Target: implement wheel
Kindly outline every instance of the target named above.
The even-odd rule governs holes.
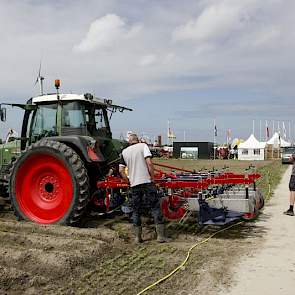
[[[78,222],[84,212],[89,200],[89,182],[87,172],[81,159],[74,150],[62,143],[49,140],[41,140],[28,148],[15,162],[11,170],[9,190],[12,205],[16,216],[20,219],[30,220],[37,223],[44,224],[50,224],[55,223],[69,225],[73,225]]]
[[[187,210],[183,207],[183,203],[181,199],[178,195],[171,195],[173,196],[169,196],[162,198],[161,203],[161,208],[163,216],[166,220],[171,221],[177,221],[181,219],[185,214]]]

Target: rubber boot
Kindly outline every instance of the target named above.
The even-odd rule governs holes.
[[[140,226],[134,226],[134,227],[135,243],[138,244],[142,243],[143,242],[142,237],[142,227]]]
[[[168,238],[165,235],[165,225],[163,224],[157,224],[156,226],[157,238],[157,242],[162,243],[169,242],[172,240]]]

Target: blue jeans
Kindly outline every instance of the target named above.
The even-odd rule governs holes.
[[[141,226],[141,212],[147,210],[151,211],[155,224],[163,224],[163,218],[160,206],[160,199],[158,195],[156,187],[153,183],[144,183],[146,184],[141,184],[131,188],[131,194],[130,205],[133,210],[132,217],[133,225],[137,226]]]

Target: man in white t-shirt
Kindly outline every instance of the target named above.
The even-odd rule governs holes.
[[[128,140],[130,145],[122,151],[122,158],[120,166],[120,173],[122,177],[128,179],[125,170],[126,166],[128,169],[128,173],[131,191],[130,205],[133,211],[132,217],[135,235],[135,240],[138,244],[142,242],[141,211],[143,209],[150,209],[156,226],[157,236],[157,241],[162,243],[168,241],[164,233],[165,230],[164,225],[163,218],[160,206],[160,202],[154,182],[154,168],[151,159],[152,155],[148,147],[145,143],[140,143],[136,134],[130,134]]]

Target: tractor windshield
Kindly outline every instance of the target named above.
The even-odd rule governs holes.
[[[62,135],[86,135],[96,137],[110,137],[110,131],[106,109],[94,104],[82,103],[78,101],[69,102],[63,103],[62,114]]]
[[[63,136],[74,135],[98,137],[111,138],[111,133],[108,119],[107,110],[104,106],[96,105],[96,104],[78,101],[67,101],[62,103],[60,108],[57,103],[39,104],[33,115],[31,126],[31,143],[44,137],[48,137],[61,135]]]
[[[62,111],[62,127],[61,129],[62,135],[87,135],[86,121],[85,116],[85,108],[84,104],[82,104],[76,101],[72,102],[68,102],[63,104]]]
[[[57,135],[56,126],[56,121],[57,103],[52,103],[54,104],[39,105],[38,109],[37,109],[33,119],[32,126],[32,137],[35,138],[41,138],[47,136],[53,136]]]

